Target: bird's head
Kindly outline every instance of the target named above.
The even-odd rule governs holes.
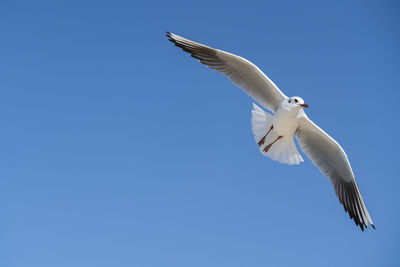
[[[297,96],[296,96],[285,99],[282,103],[282,105],[285,109],[290,110],[298,110],[302,108],[308,108],[308,104],[305,104],[303,99]]]

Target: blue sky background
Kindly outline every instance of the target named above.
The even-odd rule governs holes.
[[[2,1],[0,5],[0,211],[0,265],[10,267],[35,266],[105,266],[172,267],[305,266],[400,266],[399,193],[399,111],[400,57],[399,4],[395,1],[245,1],[240,2],[204,0],[200,2],[178,1]],[[166,30],[242,56],[257,64],[288,96],[299,95],[310,105],[307,114],[342,145],[348,155],[365,201],[377,229],[361,232],[344,212],[328,180],[307,160],[301,165],[292,167],[272,161],[259,153],[251,131],[250,111],[253,100],[220,74],[205,67],[169,43],[164,35]]]

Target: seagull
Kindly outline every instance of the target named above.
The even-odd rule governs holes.
[[[309,106],[298,96],[288,97],[255,65],[242,57],[201,44],[172,33],[166,31],[166,37],[178,47],[187,52],[202,63],[226,76],[235,84],[242,89],[271,113],[265,111],[255,104],[253,106],[251,122],[255,140],[261,153],[266,156],[281,163],[292,165],[302,163],[303,159],[299,153],[294,141],[295,136],[302,150],[319,169],[330,181],[340,202],[350,217],[362,231],[370,225],[375,229],[354,177],[354,175],[346,154],[340,145],[330,136],[308,118],[303,110]]]

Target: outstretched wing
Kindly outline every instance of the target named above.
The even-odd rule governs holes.
[[[360,226],[362,230],[370,224],[375,230],[375,227],[371,219],[357,185],[350,164],[344,151],[338,143],[309,119],[305,115],[301,120],[300,125],[296,133],[296,137],[302,149],[316,166],[329,178],[333,186],[337,196],[344,207],[345,211],[349,213],[350,218],[354,219],[356,225]]]
[[[166,36],[177,46],[190,53],[192,57],[199,59],[200,62],[217,71],[220,72],[226,76],[239,87],[243,89],[258,102],[266,108],[274,112],[276,112],[280,104],[286,97],[270,79],[256,66],[244,58],[192,41],[172,33],[167,32]]]

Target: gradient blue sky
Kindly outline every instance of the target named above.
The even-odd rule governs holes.
[[[0,194],[1,220],[0,265],[10,267],[35,266],[45,267],[82,266],[186,267],[293,266],[400,266],[400,251],[399,137],[400,32],[399,5],[394,1],[247,1],[205,1],[196,1],[2,1],[0,5],[0,163]],[[259,153],[251,132],[250,115],[252,99],[221,75],[203,66],[168,42],[164,34],[166,30],[240,55],[254,62],[288,95],[299,95],[309,103],[308,115],[339,142],[348,154],[361,191],[377,229],[363,232],[353,224],[339,203],[329,182],[308,160],[301,165],[292,167],[273,162]]]

